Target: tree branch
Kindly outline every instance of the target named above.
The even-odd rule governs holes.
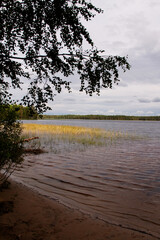
[[[0,55],[0,58],[7,58],[12,59],[23,60],[27,60],[35,58],[41,58],[48,57],[51,58],[49,56],[45,55],[40,55],[28,57],[19,57],[4,55]],[[58,54],[58,56],[70,56],[79,57],[75,54],[64,53],[62,54]],[[89,56],[85,54],[83,54],[83,58],[87,58],[85,57],[89,58]]]

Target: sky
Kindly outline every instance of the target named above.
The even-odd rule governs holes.
[[[84,22],[96,46],[100,49],[105,50],[105,55],[113,55],[128,56],[128,61],[131,65],[131,70],[120,74],[120,81],[119,85],[114,85],[112,89],[102,89],[100,96],[95,95],[91,97],[83,93],[79,92],[80,82],[78,75],[76,75],[69,77],[69,81],[71,81],[72,93],[69,93],[65,90],[56,96],[54,102],[50,103],[52,110],[47,112],[47,114],[92,114],[115,115],[149,115],[160,115],[160,30],[160,19],[159,15],[160,11],[160,0],[90,0],[94,5],[103,9],[105,13],[101,14],[97,14],[96,17],[89,22]]]
[[[160,31],[160,20],[159,16],[160,10],[160,0],[134,0],[130,1],[126,0],[91,0],[92,3],[104,10],[104,14],[98,14],[92,21],[84,23],[88,30],[96,46],[100,49],[104,49],[106,55],[113,55],[128,56],[128,60],[131,65],[131,70],[125,73],[121,73],[119,86],[115,85],[112,89],[103,89],[100,96],[95,95],[91,97],[83,93],[79,92],[80,82],[77,76],[71,76],[70,79],[72,82],[72,93],[68,94],[67,91],[62,91],[62,94],[56,96],[54,102],[51,104],[52,110],[47,112],[49,114],[92,114],[115,115],[160,115]]]

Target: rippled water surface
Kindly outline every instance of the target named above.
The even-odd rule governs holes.
[[[138,122],[116,121],[71,121],[48,121],[49,124],[80,125],[80,126],[101,127],[107,129],[126,131],[144,136],[141,140],[134,140],[120,141],[104,147],[92,147],[79,151],[75,150],[62,152],[56,154],[50,152],[35,156],[31,155],[26,157],[23,167],[14,173],[14,178],[33,188],[46,196],[56,199],[65,204],[74,208],[77,208],[96,217],[100,218],[108,222],[147,233],[160,239],[160,122]]]

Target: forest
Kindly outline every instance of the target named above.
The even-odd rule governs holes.
[[[43,115],[42,119],[81,119],[98,120],[132,120],[151,121],[160,121],[160,116],[133,116],[117,115]]]
[[[16,115],[16,118],[19,120],[25,120],[38,119],[38,117],[40,117],[34,107],[27,107],[20,105],[13,104],[12,106],[12,104],[8,106],[11,109],[9,110],[15,111]]]

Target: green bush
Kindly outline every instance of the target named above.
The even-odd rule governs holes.
[[[21,131],[22,131],[20,123],[16,121],[17,114],[16,113],[16,109],[12,109],[8,104],[0,104],[0,185],[5,182],[10,175],[15,169],[18,163],[19,165],[23,160],[22,156],[23,152],[23,142],[21,138]]]

